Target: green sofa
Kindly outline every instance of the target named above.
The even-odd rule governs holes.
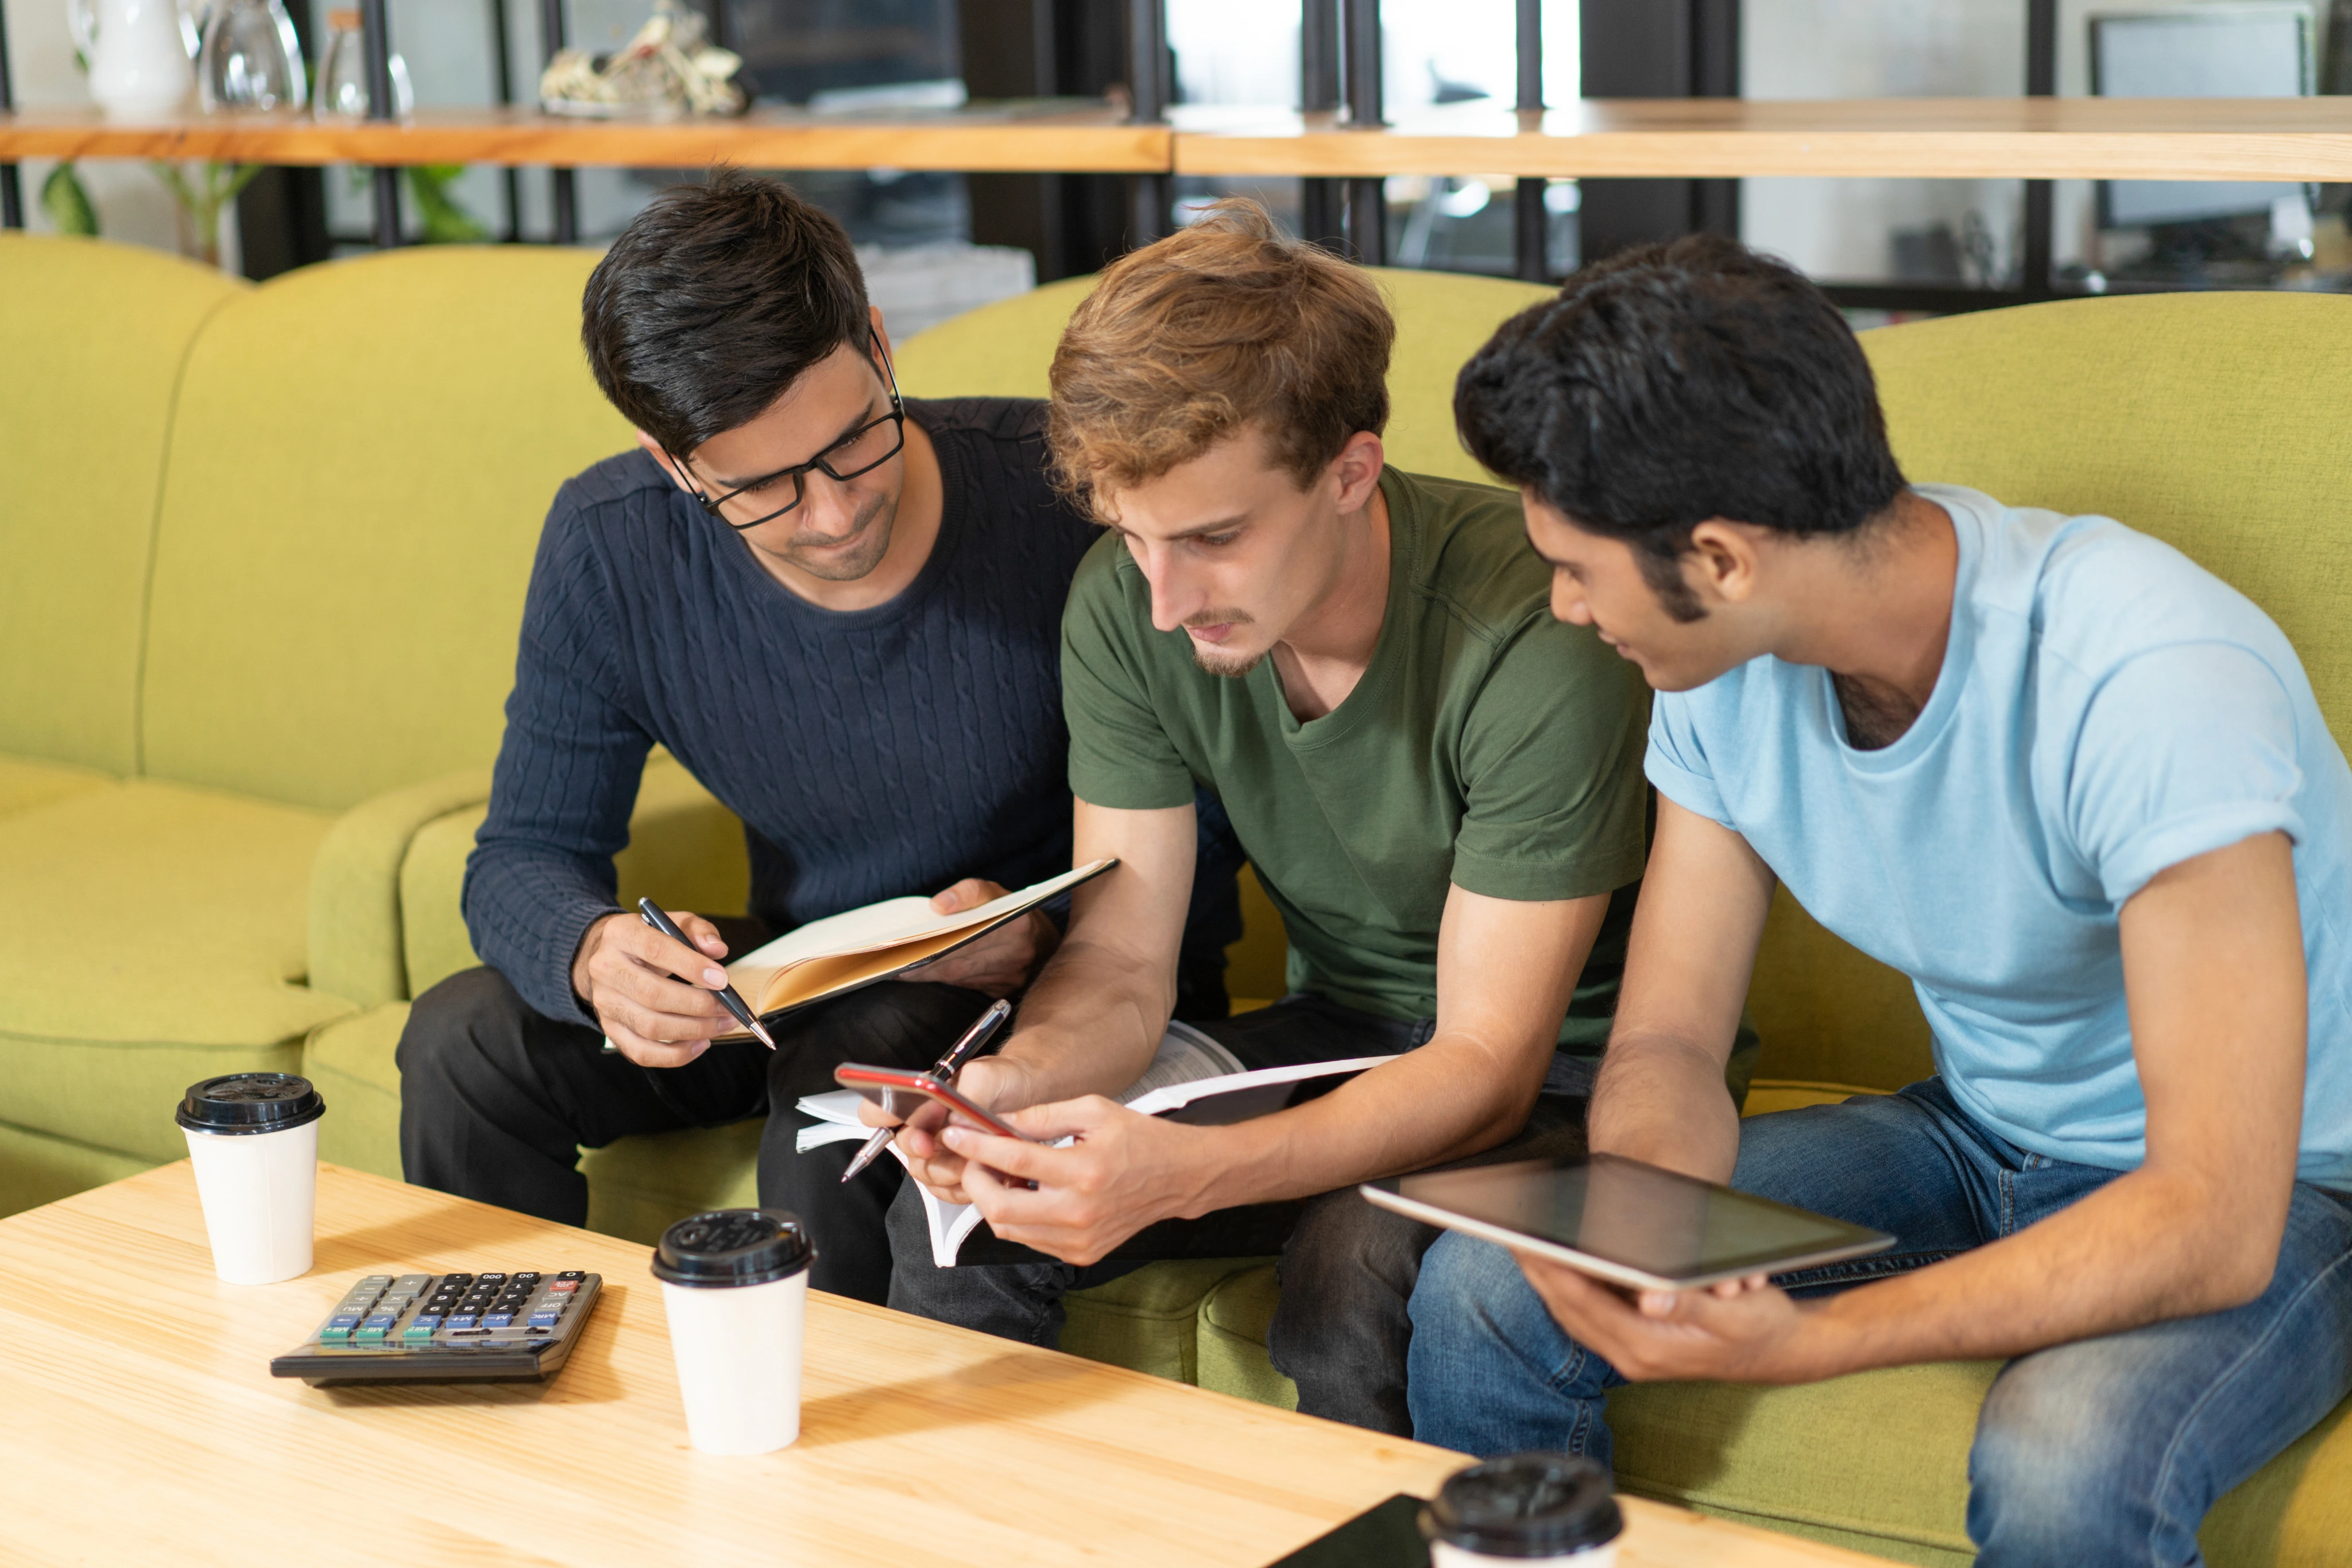
[[[299,1065],[326,1092],[325,1156],[396,1176],[394,1045],[410,997],[473,960],[457,910],[458,875],[484,803],[533,540],[556,483],[628,438],[585,377],[573,340],[584,254],[516,248],[414,250],[304,270],[254,288],[154,254],[87,241],[0,237],[0,1214],[178,1156],[168,1105],[185,1082],[215,1071]],[[2292,296],[2088,301],[1906,326],[1866,336],[1906,469],[2037,504],[2106,511],[2175,541],[2263,602],[2297,642],[2337,733],[2352,735],[2352,546],[2338,520],[2352,302]],[[1612,1401],[1627,1489],[1918,1563],[1964,1562],[1965,1449],[1991,1365],[1953,1364],[1771,1391],[1694,1384],[1623,1391]],[[1906,988],[1782,901],[1749,999],[1766,1043],[1749,1113],[1895,1087],[1928,1071],[1925,1027]],[[1263,1350],[1276,1285],[1264,1259],[1152,1267],[1073,1301],[1065,1348],[1276,1404],[1292,1398]],[[1402,466],[1475,476],[1450,430],[1453,371],[1497,321],[1543,291],[1493,280],[1384,273],[1401,320],[1391,455]],[[2343,1409],[2217,1509],[2205,1538],[2216,1564],[2352,1564],[2352,1431]],[[693,1207],[749,1199],[755,1124],[635,1141],[588,1155],[593,1226],[642,1239]],[[742,906],[745,872],[738,825],[658,752],[648,765],[621,883],[713,911]],[[902,347],[908,392],[1042,393],[1047,355],[1084,282],[1052,287],[935,329]],[[1279,990],[1282,933],[1263,896],[1245,887],[1249,933],[1231,955],[1237,998]]]

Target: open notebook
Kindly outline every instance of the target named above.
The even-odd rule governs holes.
[[[1171,1020],[1150,1067],[1118,1099],[1136,1112],[1198,1124],[1219,1124],[1246,1120],[1284,1108],[1304,1081],[1363,1071],[1394,1058],[1375,1056],[1250,1071],[1221,1043],[1186,1024]],[[800,1098],[796,1108],[817,1122],[796,1134],[796,1148],[800,1153],[836,1142],[866,1139],[872,1131],[858,1120],[859,1093],[845,1089]],[[955,1266],[962,1244],[982,1218],[975,1207],[944,1203],[927,1190],[919,1189],[928,1220],[935,1265],[943,1268]],[[894,1144],[889,1152],[904,1160]]]
[[[942,956],[1117,864],[1105,858],[956,915],[938,915],[922,895],[895,898],[809,923],[724,966],[730,981],[756,1014],[765,1019],[895,975]],[[748,1039],[749,1032],[736,1030],[719,1039]]]

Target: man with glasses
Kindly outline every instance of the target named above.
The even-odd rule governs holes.
[[[657,196],[598,265],[583,298],[583,346],[601,388],[637,429],[639,449],[598,464],[562,486],[539,545],[490,805],[466,876],[464,912],[483,967],[457,975],[419,997],[401,1040],[403,1158],[408,1180],[576,1225],[588,1214],[578,1152],[626,1135],[769,1116],[758,1162],[761,1202],[797,1212],[814,1232],[816,1286],[880,1302],[891,1279],[883,1215],[901,1178],[893,1161],[842,1185],[851,1144],[796,1155],[794,1101],[827,1088],[844,1060],[927,1067],[992,998],[1020,989],[1059,939],[1055,918],[1034,915],[923,968],[789,1016],[776,1030],[777,1050],[740,1040],[715,994],[721,960],[777,932],[885,898],[933,890],[940,911],[966,908],[1069,867],[1072,823],[1057,663],[1060,609],[1095,529],[1055,492],[1045,475],[1043,404],[1020,400],[904,401],[897,389],[888,339],[840,226],[781,183],[729,171]],[[750,920],[670,912],[693,946],[666,938],[618,905],[615,873],[646,756],[660,744],[744,821],[751,861]],[[1183,972],[1189,1012],[1223,1014],[1222,946],[1239,934],[1229,836],[1210,830]]]

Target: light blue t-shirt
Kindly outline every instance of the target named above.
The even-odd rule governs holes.
[[[2131,1051],[2116,917],[2122,904],[2166,867],[2274,829],[2292,838],[2309,979],[2309,1044],[2298,1178],[2352,1191],[2352,772],[2325,722],[2294,648],[2261,609],[2169,547],[2105,517],[2012,508],[1961,487],[1923,485],[1916,492],[1943,507],[1958,533],[1958,570],[1948,646],[1933,695],[1908,732],[1882,750],[1852,748],[1828,672],[1763,656],[1692,691],[1655,698],[1645,771],[1664,796],[1740,832],[1821,925],[1911,978],[1933,1032],[1937,1066],[1957,1101],[1989,1130],[2030,1151],[2101,1168],[2133,1169],[2145,1158],[2145,1103]]]

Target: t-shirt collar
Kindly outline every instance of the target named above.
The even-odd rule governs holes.
[[[1928,700],[1908,729],[1891,745],[1873,750],[1857,749],[1847,740],[1844,719],[1829,670],[1816,670],[1817,688],[1828,727],[1847,766],[1860,772],[1885,772],[1905,767],[1934,747],[1958,708],[1972,664],[1976,627],[1974,592],[1990,523],[1980,508],[1990,504],[1986,497],[1957,486],[1914,486],[1914,492],[1937,504],[1950,519],[1958,545],[1952,605],[1944,657]]]

